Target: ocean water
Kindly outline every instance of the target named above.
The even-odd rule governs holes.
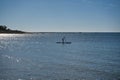
[[[34,33],[32,34],[0,34],[0,80],[120,80],[120,33]],[[61,39],[64,35],[66,37],[66,41],[69,41],[73,43],[71,44],[56,44],[57,41],[61,41]]]

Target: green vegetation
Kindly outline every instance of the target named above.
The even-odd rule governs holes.
[[[25,32],[17,30],[12,30],[8,28],[6,28],[8,27],[4,25],[0,25],[0,33],[25,33]]]

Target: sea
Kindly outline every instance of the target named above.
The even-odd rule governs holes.
[[[120,80],[120,33],[104,33],[76,32],[42,32],[40,33],[35,33],[15,34],[0,34],[0,80]],[[71,42],[71,44],[55,43],[57,42],[61,42],[63,37],[65,37],[65,41],[67,42]]]

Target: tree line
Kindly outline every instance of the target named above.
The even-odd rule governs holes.
[[[16,30],[12,30],[8,28],[8,27],[4,25],[0,25],[0,33],[25,33],[22,31]]]
[[[6,31],[11,29],[7,28],[8,27],[4,25],[0,25],[0,30],[6,30]]]

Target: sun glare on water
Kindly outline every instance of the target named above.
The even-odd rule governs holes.
[[[20,35],[18,34],[0,34],[0,37],[9,37],[17,35]]]
[[[0,37],[17,37],[26,36],[24,34],[0,34]]]

